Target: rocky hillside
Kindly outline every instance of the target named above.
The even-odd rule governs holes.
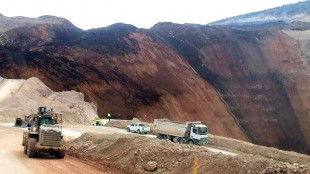
[[[63,24],[44,24],[14,28],[3,33],[4,37],[13,42],[0,46],[0,75],[9,78],[22,78],[37,77],[53,90],[57,91],[68,90],[76,90],[85,94],[85,100],[97,103],[100,117],[104,117],[107,112],[111,112],[114,118],[130,119],[136,117],[143,121],[152,122],[154,118],[165,118],[182,121],[191,120],[200,120],[209,125],[210,133],[251,141],[255,143],[305,153],[310,153],[310,147],[309,86],[309,59],[310,55],[308,39],[299,39],[300,33],[304,36],[309,35],[306,23],[291,26],[284,23],[275,23],[246,27],[183,25],[168,23],[159,23],[149,30],[139,29],[131,25],[117,24],[108,27],[84,31],[77,28]],[[298,30],[301,25],[304,30]]]
[[[225,105],[221,100],[216,90],[206,81],[202,78],[172,49],[165,44],[158,36],[130,25],[117,24],[104,28],[82,31],[62,25],[43,24],[43,25],[22,27],[10,30],[3,34],[8,38],[14,41],[13,44],[0,47],[0,72],[4,77],[15,78],[28,78],[34,76],[40,79],[51,88],[58,91],[67,90],[76,90],[84,93],[87,101],[97,102],[99,115],[103,117],[110,111],[114,118],[131,118],[135,117],[143,120],[152,122],[154,118],[166,118],[183,121],[192,120],[200,120],[206,123],[213,123],[209,125],[211,132],[225,136],[230,136],[241,139],[246,139],[246,136],[230,114],[229,114]]]
[[[43,16],[41,16],[37,18],[31,18],[19,16],[15,17],[8,17],[1,14],[0,15],[0,33],[2,33],[11,29],[19,27],[29,26],[33,26],[41,24],[60,24],[65,25],[68,27],[74,27],[74,25],[69,21],[63,18],[52,16],[47,16],[49,15]]]
[[[295,21],[310,22],[310,1],[306,0],[306,1],[299,2],[294,4],[285,5],[283,6],[270,9],[261,11],[238,16],[225,19],[217,21],[210,23],[212,25],[242,25],[255,24],[259,24],[266,23],[274,21],[281,21],[290,22]]]
[[[237,120],[250,139],[254,142],[270,146],[276,146],[284,149],[297,150],[303,152],[309,152],[310,137],[308,133],[310,120],[308,108],[309,108],[308,96],[309,76],[308,48],[307,44],[303,46],[301,42],[297,41],[285,34],[281,30],[245,31],[231,29],[227,27],[220,28],[204,26],[198,27],[168,23],[161,23],[154,26],[151,30],[165,39],[167,43],[173,48],[194,68],[196,72],[219,91],[222,97]]]

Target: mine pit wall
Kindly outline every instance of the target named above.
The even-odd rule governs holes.
[[[228,113],[226,107],[212,87],[193,71],[191,67],[178,54],[155,35],[144,31],[131,31],[127,33],[114,35],[113,31],[102,30],[94,31],[89,31],[82,33],[85,37],[80,37],[80,33],[71,32],[67,35],[68,30],[50,26],[32,27],[30,31],[22,29],[15,29],[12,36],[16,37],[14,46],[4,48],[0,48],[0,73],[9,78],[28,78],[35,75],[54,91],[75,90],[84,93],[86,101],[97,102],[100,117],[106,116],[107,112],[112,112],[113,118],[128,119],[136,117],[144,121],[153,122],[154,118],[162,117],[180,121],[195,121],[199,120],[209,125],[211,132],[215,134],[245,140],[246,136],[237,125],[235,121]],[[48,44],[41,44],[46,41],[39,34],[44,33],[48,38]],[[27,37],[18,38],[20,32]]]
[[[253,32],[249,31],[223,30],[218,30],[206,27],[201,29],[193,29],[189,32],[181,33],[188,30],[181,27],[175,28],[175,26],[166,27],[165,30],[170,31],[170,36],[159,32],[164,30],[154,30],[159,34],[194,68],[196,72],[219,91],[228,105],[230,110],[236,117],[237,121],[251,141],[257,144],[269,146],[274,146],[282,149],[298,151],[304,153],[310,153],[309,124],[308,102],[309,90],[308,85],[309,73],[309,67],[308,62],[302,59],[301,44],[297,41],[286,36],[280,31]]]
[[[69,30],[60,26],[51,26],[47,25],[28,28],[21,28],[5,33],[15,40],[14,45],[0,48],[0,74],[7,78],[28,78],[33,76],[37,77],[55,91],[74,90],[84,92],[86,101],[92,101],[98,103],[98,110],[101,117],[105,116],[108,111],[114,113],[114,118],[130,119],[134,117],[151,122],[160,115],[173,120],[185,121],[190,120],[194,121],[199,120],[209,124],[209,128],[214,134],[242,139],[245,139],[244,131],[250,140],[256,143],[301,152],[309,152],[309,133],[308,94],[308,65],[305,58],[301,59],[303,44],[292,39],[277,31],[242,31],[227,29],[220,29],[209,27],[191,27],[187,25],[169,24],[168,28],[151,29],[147,31],[135,30],[122,31],[118,33],[104,29],[79,32]],[[229,112],[215,90],[220,92],[221,96],[227,103]],[[234,113],[236,119],[241,127],[239,128],[230,112]]]
[[[310,140],[310,136],[309,134],[310,130],[309,126],[310,122],[310,114],[309,112],[310,104],[309,100],[310,96],[310,64],[309,59],[310,57],[309,48],[310,50],[309,41],[305,40],[296,40],[281,32],[274,35],[274,39],[270,43],[268,47],[263,47],[266,57],[270,55],[273,58],[266,61],[268,66],[279,74],[278,76],[282,83],[287,95],[289,103],[291,106],[297,119],[298,123],[296,126],[299,126],[301,133],[304,137],[305,142],[307,143],[307,147],[303,148],[309,153]],[[293,131],[298,128],[293,127]],[[275,49],[276,46],[279,49]]]

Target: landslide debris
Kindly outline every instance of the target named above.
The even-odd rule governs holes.
[[[275,169],[277,174],[282,172],[280,171],[295,171],[306,174],[310,173],[309,165],[297,164],[291,164],[263,157],[258,155],[244,154],[242,153],[236,156],[231,156],[213,153],[203,146],[196,146],[177,144],[165,140],[161,140],[154,138],[150,138],[134,135],[110,135],[95,133],[85,133],[79,138],[69,143],[68,144],[68,154],[85,160],[95,162],[99,165],[113,166],[119,169],[125,173],[192,173],[195,156],[199,158],[198,167],[198,173],[212,174],[217,173],[226,173],[230,174],[241,173],[267,173]]]
[[[296,164],[296,163],[292,165],[287,163],[283,163],[285,164],[279,165],[268,167],[259,173],[262,174],[308,174],[310,169],[309,170],[309,166],[301,165]]]
[[[235,120],[229,113],[213,87],[196,73],[197,73],[185,60],[160,37],[148,30],[138,29],[132,25],[118,24],[107,27],[81,31],[60,25],[45,24],[29,27],[15,28],[4,33],[5,38],[15,41],[4,48],[0,48],[0,74],[7,78],[28,78],[33,76],[37,77],[53,90],[57,91],[70,90],[77,90],[83,92],[87,101],[97,102],[99,116],[104,116],[109,112],[113,114],[114,118],[123,119],[131,119],[135,117],[145,121],[150,121],[161,116],[174,120],[183,121],[194,121],[199,120],[205,123],[212,122],[211,128],[219,135],[246,140],[246,135],[238,126]]]
[[[23,118],[27,114],[36,113],[39,106],[47,106],[48,108],[53,107],[55,112],[59,112],[63,113],[64,117],[65,123],[83,123],[85,122],[90,123],[92,119],[98,117],[97,112],[96,105],[92,103],[85,102],[83,93],[72,91],[54,92],[44,84],[37,78],[33,77],[26,80],[3,80],[0,85],[0,90],[4,98],[2,99],[0,94],[0,121],[5,122],[14,122],[16,118]],[[4,84],[2,83],[10,83],[8,84]]]

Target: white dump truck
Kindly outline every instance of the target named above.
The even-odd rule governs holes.
[[[208,129],[206,125],[201,124],[201,122],[184,122],[186,123],[172,121],[165,119],[155,119],[154,122],[154,133],[158,135],[156,136],[160,139],[168,139],[176,143],[178,142],[184,144],[192,144],[203,145],[208,143]]]

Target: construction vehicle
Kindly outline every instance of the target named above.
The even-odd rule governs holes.
[[[49,153],[57,158],[61,159],[65,157],[65,149],[62,132],[62,128],[63,118],[62,114],[54,113],[52,109],[47,111],[46,107],[39,107],[36,115],[29,119],[28,123],[30,126],[27,131],[23,132],[23,139],[22,144],[24,147],[24,153],[30,158],[34,158],[39,153]]]
[[[190,144],[203,145],[208,143],[208,129],[206,125],[201,124],[201,122],[176,122],[165,119],[155,119],[154,122],[154,127],[153,132],[158,135],[156,136],[160,139],[168,139],[175,143]]]
[[[30,127],[30,122],[29,122],[33,117],[37,117],[37,114],[35,114],[27,115],[29,114],[25,115],[24,119],[20,118],[16,118],[15,125],[13,126],[18,127]],[[54,116],[54,118],[56,118],[60,119],[60,113],[57,113],[53,112]],[[58,122],[60,121],[59,119]],[[53,110],[52,108],[51,110]]]
[[[97,118],[97,119],[92,120],[92,125],[95,126],[103,126],[105,124],[103,119],[101,119]]]

